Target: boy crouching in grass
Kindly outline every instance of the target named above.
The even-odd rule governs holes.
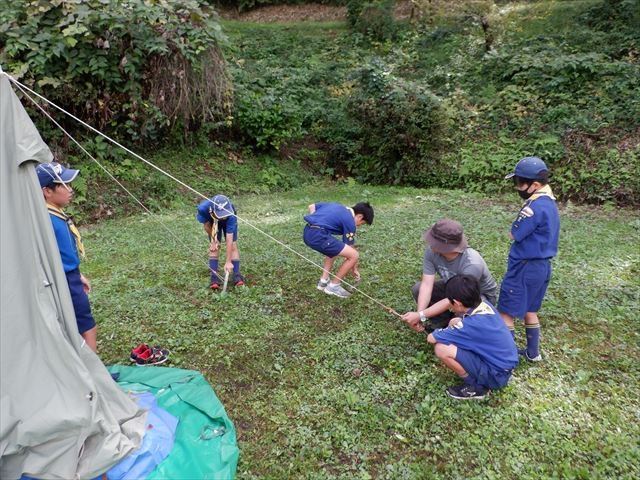
[[[456,399],[483,399],[489,394],[490,390],[502,388],[507,385],[513,370],[518,365],[518,353],[514,339],[501,317],[490,303],[482,301],[478,281],[473,277],[466,275],[458,275],[451,278],[446,285],[446,295],[451,304],[451,311],[459,315],[451,320],[448,328],[436,330],[427,337],[428,342],[435,345],[435,353],[445,366],[456,373],[464,382],[460,385],[447,388],[447,394]]]
[[[374,216],[374,211],[370,204],[362,202],[350,208],[338,203],[329,203],[319,202],[308,206],[309,214],[303,217],[307,224],[304,229],[303,236],[304,243],[314,250],[326,256],[324,262],[322,275],[317,285],[318,289],[328,294],[344,298],[350,297],[350,293],[342,287],[341,283],[345,276],[351,271],[358,282],[360,278],[358,267],[359,252],[353,247],[355,240],[356,228],[366,223],[371,226]],[[344,261],[331,281],[330,273],[337,256],[343,257]],[[337,239],[332,235],[342,235],[342,241]]]

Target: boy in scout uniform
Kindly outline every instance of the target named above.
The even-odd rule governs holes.
[[[549,171],[544,162],[538,157],[525,157],[518,162],[513,173],[508,174],[505,179],[512,178],[517,192],[525,201],[512,225],[509,234],[512,242],[509,254],[507,271],[501,285],[498,309],[508,328],[514,333],[514,317],[524,318],[527,346],[518,352],[530,361],[535,362],[542,360],[539,349],[540,325],[538,314],[551,277],[551,259],[557,255],[560,223],[558,210],[553,193],[548,183]]]

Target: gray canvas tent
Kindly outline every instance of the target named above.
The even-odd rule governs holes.
[[[35,171],[36,162],[49,162],[53,157],[13,90],[8,79],[0,70],[0,278],[1,282],[0,313],[0,479],[18,479],[23,473],[38,478],[59,479],[92,478],[98,476],[140,445],[147,416],[114,382],[100,360],[84,343],[78,333],[72,304],[55,239]]]

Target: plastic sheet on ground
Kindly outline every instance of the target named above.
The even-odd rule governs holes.
[[[175,443],[168,457],[149,474],[148,479],[223,479],[230,479],[235,477],[239,451],[237,446],[235,429],[224,408],[211,387],[200,373],[196,371],[161,367],[129,367],[116,365],[108,368],[111,373],[119,373],[118,384],[125,392],[150,392],[156,397],[157,405],[179,419],[175,435]]]
[[[142,443],[139,448],[133,451],[107,472],[107,480],[137,480],[145,478],[170,454],[174,445],[175,433],[178,423],[177,418],[158,406],[155,396],[150,392],[133,393],[133,395],[138,405],[148,411],[145,434]]]

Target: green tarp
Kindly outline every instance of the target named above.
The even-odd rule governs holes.
[[[136,392],[147,391],[155,394],[159,406],[179,418],[174,447],[170,454],[150,475],[148,479],[213,479],[217,480],[234,478],[239,454],[234,426],[211,387],[200,373],[196,371],[161,367],[132,367],[115,365],[108,368],[113,373],[119,373],[118,384],[126,392]]]

